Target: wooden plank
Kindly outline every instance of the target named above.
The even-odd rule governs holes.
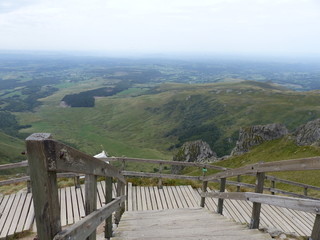
[[[294,228],[299,235],[301,236],[305,236],[310,235],[311,231],[310,233],[308,230],[304,225],[303,221],[295,215],[288,209],[284,208],[282,208],[283,213],[288,217],[294,226]],[[308,231],[309,233],[308,235]]]
[[[141,188],[140,186],[137,186],[137,209],[138,211],[142,211],[143,210],[142,203]]]
[[[137,188],[136,186],[132,186],[132,211],[136,211],[137,209]]]
[[[33,134],[26,139],[26,146],[31,180],[33,199],[35,208],[35,212],[38,235],[39,239],[52,239],[57,233],[61,231],[60,218],[60,210],[58,194],[57,177],[55,172],[48,172],[48,167],[52,166],[51,158],[52,160],[55,154],[60,154],[55,152],[55,145],[50,141],[51,135],[49,134],[42,133],[38,134]]]
[[[173,209],[174,208],[173,205],[173,201],[175,201],[174,199],[172,200],[167,188],[167,186],[163,186],[163,192],[167,201],[167,204],[169,209]]]
[[[147,188],[143,186],[142,185],[140,190],[141,192],[142,209],[144,211],[148,210],[147,207],[146,198],[146,194],[145,189]]]
[[[211,210],[211,211],[215,212],[217,211],[217,207],[218,201],[217,199],[209,198],[208,198],[205,204],[205,206],[206,208]],[[208,188],[207,187],[207,192],[211,192],[212,191]],[[194,193],[197,193],[197,196],[201,196],[200,195],[198,191]]]
[[[66,187],[65,190],[66,198],[66,202],[67,218],[67,224],[69,225],[74,223],[73,215],[73,211],[72,207],[73,203],[72,203],[70,187]]]
[[[84,217],[85,217],[85,213],[84,200],[82,192],[83,187],[82,189],[81,185],[80,188],[76,188],[76,192],[78,203],[80,218],[80,219]]]
[[[189,197],[190,197],[194,207],[198,207],[199,205],[199,200],[196,198],[194,190],[191,185],[187,185],[186,188],[187,192],[188,190]]]
[[[6,203],[7,205],[8,199],[9,199],[11,195],[5,195],[2,200],[0,206],[0,221],[3,215],[3,213],[5,209]],[[1,232],[1,228],[0,230]]]
[[[128,207],[127,211],[132,211],[133,209],[133,197],[132,188],[132,184],[130,181],[128,184]]]
[[[151,199],[149,187],[146,187],[145,190],[146,195],[146,199],[147,209],[149,210],[153,210],[152,202]]]
[[[76,187],[75,186],[71,186],[73,187],[70,187],[72,200],[73,212],[74,222],[76,222],[80,220],[80,216],[78,203],[76,191]]]
[[[272,176],[266,176],[266,180],[275,181],[275,182],[279,182],[295,186],[298,186],[303,188],[307,188],[320,191],[320,187],[315,186],[301,183],[296,182],[284,179],[282,179]]]
[[[320,170],[320,157],[313,157],[311,158],[303,158],[299,159],[285,160],[274,162],[258,163],[250,165],[235,169],[232,169],[222,172],[208,176],[202,177],[201,180],[208,181],[215,179],[231,177],[239,175],[256,173],[261,172],[272,172],[293,171]]]
[[[17,168],[22,167],[27,167],[28,165],[28,161],[26,160],[24,161],[23,161],[15,163],[4,164],[0,165],[0,170],[9,169]]]
[[[292,225],[291,221],[284,215],[283,214],[280,207],[278,207],[270,205],[270,207],[273,211],[274,212],[280,217],[282,225],[281,224],[282,228],[283,229],[287,229],[288,231],[286,232],[293,232],[294,234],[295,230]]]
[[[0,219],[0,235],[2,231],[6,222],[7,222],[7,219],[10,213],[11,208],[15,198],[15,194],[13,194],[9,195],[9,196],[5,206]]]
[[[99,208],[103,206],[105,201],[105,196],[103,192],[101,183],[99,182],[97,182],[97,208]]]
[[[23,228],[23,231],[30,230],[35,220],[35,210],[34,206],[33,197],[31,199],[30,207],[26,220],[25,224]],[[34,225],[36,225],[35,223]]]
[[[31,201],[32,197],[31,193],[27,193],[26,196],[25,200],[23,204],[23,209],[21,211],[21,215],[17,225],[16,232],[18,232],[18,233],[23,231],[23,228],[26,221],[27,215],[29,211],[30,208],[34,206],[31,206]]]
[[[23,208],[27,193],[26,192],[24,193],[17,193],[17,195],[20,195],[19,200],[15,208],[15,211],[14,216],[13,216],[11,225],[7,235],[10,236],[14,234],[17,228],[18,222],[19,224],[20,217],[22,213]]]
[[[177,191],[179,192],[181,197],[182,197],[189,208],[193,207],[193,206],[190,200],[187,195],[186,191],[181,187],[183,186],[176,186]]]
[[[83,219],[74,224],[65,230],[64,230],[59,233],[53,238],[54,240],[73,239],[84,239],[91,236],[92,234],[101,223],[105,219],[109,217],[112,213],[118,209],[120,204],[126,200],[125,196],[121,196],[123,197],[117,197],[116,199],[100,208],[99,210],[93,212],[87,216]]]
[[[159,194],[158,189],[155,185],[153,188],[155,196],[157,203],[159,211],[160,210],[164,209],[163,206],[161,199]]]
[[[187,206],[186,202],[184,200],[177,191],[176,187],[175,186],[171,186],[171,189],[176,199],[179,206],[179,208],[186,208]]]
[[[66,188],[61,188],[60,191],[60,200],[61,198],[60,202],[61,216],[61,224],[62,226],[66,226],[67,224],[67,215],[66,198]]]
[[[152,205],[153,210],[158,210],[158,206],[155,196],[154,191],[152,186],[151,186],[149,187],[148,187],[150,195],[150,197]]]
[[[163,186],[161,186],[163,187],[158,189],[158,190],[160,197],[163,207],[163,209],[168,209],[169,207],[167,203],[167,200],[164,193]]]
[[[13,219],[16,213],[17,206],[20,200],[21,196],[22,195],[18,193],[13,195],[15,195],[15,196],[12,202],[11,206],[6,206],[9,207],[10,207],[7,218],[6,219],[5,223],[2,229],[0,236],[0,238],[3,238],[7,236],[8,234],[8,232],[11,227],[12,222]],[[16,226],[12,226],[14,229],[15,227]],[[16,225],[15,223],[14,225]]]

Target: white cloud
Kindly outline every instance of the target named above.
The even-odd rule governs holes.
[[[45,0],[15,0],[16,4],[10,5],[10,1],[3,1],[0,6],[6,6],[7,11],[0,12],[0,47],[5,48],[50,49],[91,50],[95,49],[108,50],[167,52],[174,51],[211,51],[264,52],[277,51],[290,52],[299,51],[310,52],[315,51],[320,53],[318,43],[320,39],[320,32],[317,27],[320,23],[320,4],[315,0],[172,0],[57,0],[53,1]]]

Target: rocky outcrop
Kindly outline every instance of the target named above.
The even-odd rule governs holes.
[[[215,161],[217,156],[216,153],[211,150],[210,146],[206,142],[199,140],[198,141],[188,142],[182,145],[177,154],[173,157],[173,161],[197,162],[211,162]],[[177,174],[185,167],[181,166],[172,166],[172,172],[173,174]]]
[[[260,144],[266,141],[275,140],[273,139],[278,139],[288,134],[288,130],[287,129],[284,125],[280,124],[270,124],[266,125],[259,125],[243,128],[240,129],[239,135],[239,139],[236,144],[236,147],[232,150],[231,154],[232,156],[236,155],[240,155],[244,153],[249,151],[252,147]]]
[[[315,119],[317,120],[311,121],[299,127],[293,134],[296,140],[296,144],[300,146],[311,145],[316,146],[320,146],[320,119]]]

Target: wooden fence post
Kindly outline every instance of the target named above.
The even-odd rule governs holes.
[[[308,187],[305,187],[304,190],[304,196],[308,196]]]
[[[75,184],[75,188],[80,188],[80,184],[81,186],[80,181],[80,176],[75,176],[74,178]]]
[[[275,180],[271,180],[271,188],[274,189],[275,187]],[[275,193],[272,189],[271,194],[274,195],[275,195]]]
[[[56,157],[54,143],[47,140],[51,139],[51,135],[46,133],[42,133],[40,134],[33,134],[26,139],[26,145],[29,165],[32,190],[36,222],[38,238],[42,240],[52,240],[57,233],[61,231],[60,209],[59,202],[57,180],[56,172],[48,171],[48,168],[52,163]]]
[[[159,163],[159,170],[160,176],[158,182],[158,189],[162,189],[163,188],[162,183],[162,179],[161,175],[162,171],[162,163]]]
[[[317,213],[315,220],[311,236],[311,239],[309,240],[320,240],[320,215],[318,214]]]
[[[207,189],[208,181],[203,181],[202,186],[202,191],[203,193],[207,192]],[[204,207],[205,203],[205,197],[201,197],[200,206],[200,207]],[[207,168],[203,167],[202,170],[202,175],[203,177],[206,176]]]
[[[120,207],[115,213],[115,224],[117,224],[118,225],[120,221],[121,216],[124,211],[124,203],[122,203]],[[119,180],[117,181],[116,196],[118,197],[124,194],[124,183],[123,183]]]
[[[203,193],[207,192],[207,189],[208,181],[203,181],[202,186],[202,191]],[[204,207],[205,203],[205,197],[201,197],[200,207]]]
[[[241,181],[241,175],[238,175],[237,178],[237,182],[240,183]],[[240,187],[238,184],[237,188],[237,192],[240,192]]]
[[[105,182],[105,204],[107,204],[111,202],[112,200],[112,177],[106,177]],[[112,236],[112,215],[105,220],[105,238],[109,240]]]
[[[88,175],[85,175],[85,214],[87,215],[96,210],[97,208],[97,177],[98,176],[86,174]],[[88,240],[95,240],[96,238],[96,231],[93,231],[91,235],[86,239]]]
[[[252,216],[249,228],[252,229],[257,229],[259,228],[260,216],[261,207],[261,203],[259,203],[253,202]],[[255,192],[258,193],[263,193],[264,184],[265,174],[264,172],[259,172],[261,173],[257,173],[256,178],[256,185]]]
[[[218,200],[217,213],[221,214],[222,216],[223,212],[223,205],[224,199],[220,198]],[[225,192],[226,182],[226,178],[221,178],[220,181],[220,192]]]

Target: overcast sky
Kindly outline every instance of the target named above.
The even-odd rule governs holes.
[[[314,0],[49,0],[0,0],[0,50],[71,50],[112,52],[149,53],[162,53],[181,52],[192,53],[281,54],[294,54],[320,55],[320,0]]]

